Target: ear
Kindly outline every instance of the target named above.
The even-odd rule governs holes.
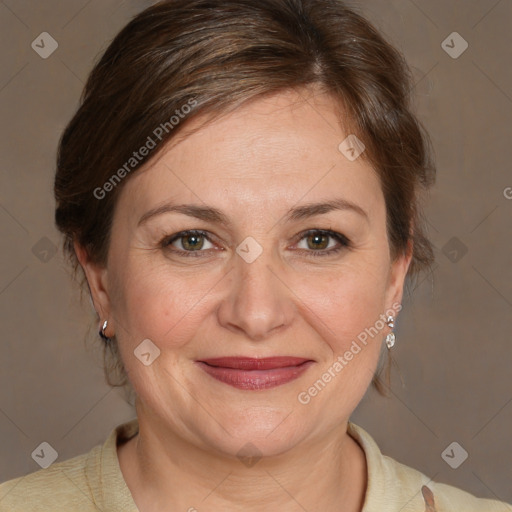
[[[113,319],[111,315],[110,298],[108,290],[108,273],[106,267],[100,265],[92,262],[85,248],[80,245],[75,240],[74,245],[74,249],[80,264],[84,271],[95,310],[99,316],[100,324],[105,320],[109,320],[109,327],[113,324]],[[107,330],[112,332],[112,327]]]
[[[397,305],[402,303],[403,291],[406,275],[412,260],[413,252],[413,244],[412,240],[409,240],[405,253],[398,256],[395,261],[391,263],[391,266],[388,281],[388,285],[386,297],[386,307],[392,309],[396,309]],[[396,311],[397,313],[401,308]]]

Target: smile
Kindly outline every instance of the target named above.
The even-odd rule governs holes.
[[[203,371],[215,379],[239,389],[248,390],[256,390],[272,388],[287,383],[300,377],[309,367],[313,365],[315,361],[296,357],[281,357],[259,358],[237,357],[224,357],[199,361],[195,362]]]

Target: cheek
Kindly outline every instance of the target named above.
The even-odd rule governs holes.
[[[319,367],[297,398],[301,404],[307,404],[312,415],[323,415],[326,408],[330,410],[330,416],[324,420],[334,424],[341,418],[346,418],[355,408],[367,390],[375,371],[382,348],[383,332],[384,323],[380,317],[385,311],[384,303],[385,275],[375,267],[372,273],[369,265],[362,265],[360,269],[351,266],[350,270],[346,268],[330,280],[329,286],[321,279],[322,286],[303,287],[299,295],[306,298],[304,310],[310,310],[314,313],[308,317],[314,329],[322,338],[324,350]],[[317,344],[320,353],[322,344]]]
[[[116,295],[112,305],[116,320],[119,324],[120,330],[119,336],[123,345],[128,345],[133,348],[145,339],[151,339],[157,346],[169,349],[180,347],[192,338],[201,318],[206,314],[205,309],[215,283],[222,275],[215,272],[211,273],[195,274],[188,269],[181,276],[175,270],[171,271],[169,265],[146,266],[137,261],[123,266],[125,272],[117,278]]]
[[[303,281],[296,284],[297,296],[303,298],[303,314],[321,335],[335,354],[343,353],[348,350],[353,340],[360,339],[364,340],[364,333],[370,331],[373,336],[368,336],[369,340],[373,337],[380,339],[381,335],[377,335],[372,327],[381,330],[383,326],[380,317],[386,310],[385,298],[386,284],[386,277],[385,266],[379,263],[372,265],[361,260],[361,263],[341,268],[329,275],[310,280],[314,285],[309,285]]]

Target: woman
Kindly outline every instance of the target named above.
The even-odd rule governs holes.
[[[135,392],[137,419],[116,428],[104,444],[88,453],[1,485],[0,510],[227,511],[237,510],[380,511],[511,511],[511,505],[476,497],[453,487],[432,482],[428,477],[381,454],[370,435],[348,420],[372,381],[382,391],[379,357],[394,344],[393,326],[400,310],[404,283],[432,264],[432,250],[421,223],[420,196],[435,180],[426,135],[408,107],[409,73],[402,58],[369,23],[336,0],[172,0],[161,2],[140,14],[121,31],[92,71],[80,107],[61,138],[55,184],[56,220],[71,260],[83,274],[98,315],[100,335],[113,362],[107,373],[112,384],[126,384]]]

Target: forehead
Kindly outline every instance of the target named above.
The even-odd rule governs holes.
[[[302,200],[306,202],[341,196],[365,206],[367,211],[374,209],[383,199],[377,174],[367,162],[361,158],[351,161],[338,148],[349,134],[343,128],[339,107],[329,95],[286,91],[250,103],[203,126],[204,118],[192,119],[177,139],[171,140],[159,157],[132,176],[120,197],[130,204],[130,211],[138,215],[161,202],[172,200],[202,203],[228,208],[239,203],[261,213],[270,207],[274,209],[278,205],[290,206]],[[196,132],[189,134],[190,130],[199,128]]]

